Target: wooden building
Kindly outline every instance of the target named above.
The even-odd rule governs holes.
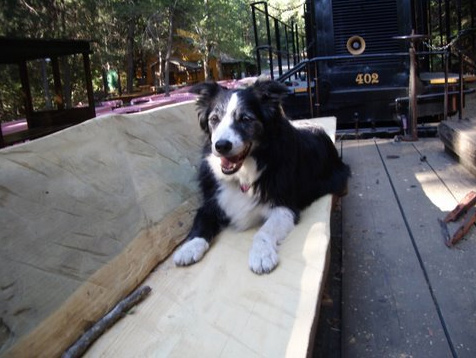
[[[0,37],[0,65],[13,64],[18,65],[19,76],[21,83],[21,90],[24,101],[24,108],[28,126],[27,130],[8,135],[4,137],[0,129],[0,147],[27,139],[33,139],[83,121],[95,117],[95,109],[89,56],[91,52],[89,41],[79,40],[55,40],[33,39],[17,39]],[[60,58],[73,55],[82,55],[86,90],[88,105],[73,107],[67,105],[64,97],[62,75],[60,69]],[[30,82],[28,62],[46,58],[51,65],[54,85],[53,108],[49,109],[35,110],[33,103],[33,99]]]

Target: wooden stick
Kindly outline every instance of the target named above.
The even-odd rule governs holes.
[[[81,357],[94,341],[100,337],[105,331],[113,325],[129,311],[134,306],[144,299],[151,291],[150,286],[144,286],[139,288],[117,304],[113,309],[97,322],[78,339],[68,350],[63,353],[62,358],[76,358]]]
[[[458,220],[460,216],[461,216],[473,206],[476,204],[476,192],[472,191],[465,195],[465,196],[451,212],[445,217],[444,222],[448,223],[449,222]]]

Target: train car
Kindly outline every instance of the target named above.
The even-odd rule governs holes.
[[[309,0],[305,3],[306,47],[308,59],[278,79],[293,87],[296,83],[295,78],[307,79],[308,90],[293,88],[285,106],[292,117],[297,118],[313,115],[336,115],[339,129],[352,128],[386,128],[398,131],[407,130],[413,114],[420,123],[442,120],[446,107],[446,114],[453,114],[458,110],[459,88],[457,76],[446,72],[446,83],[443,63],[444,51],[431,47],[431,37],[430,2],[425,0]],[[415,51],[414,62],[409,54],[412,46]],[[412,112],[412,98],[417,109]],[[435,71],[434,63],[438,63],[439,68]],[[445,101],[445,87],[447,96]]]
[[[306,14],[311,17],[308,21],[308,34],[315,34],[308,49],[309,58],[321,57],[324,59],[317,62],[319,78],[318,86],[319,92],[319,114],[332,114],[338,116],[340,127],[355,126],[356,122],[372,124],[376,122],[388,121],[396,118],[394,99],[408,96],[409,70],[408,43],[394,37],[410,34],[412,30],[410,0],[317,0],[310,3]]]

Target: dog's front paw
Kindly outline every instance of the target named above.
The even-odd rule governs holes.
[[[276,245],[269,240],[264,239],[259,237],[255,237],[250,253],[249,258],[249,267],[254,273],[259,274],[270,273],[277,265],[279,260]]]
[[[173,259],[177,266],[183,266],[190,265],[197,262],[203,257],[205,253],[209,248],[208,242],[204,238],[196,237],[191,240],[184,243],[175,253]]]

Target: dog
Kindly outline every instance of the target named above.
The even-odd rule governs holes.
[[[278,245],[287,237],[299,220],[300,212],[318,198],[330,193],[342,196],[346,191],[350,168],[342,162],[332,141],[323,130],[315,126],[298,129],[286,118],[281,103],[288,93],[287,86],[271,80],[259,80],[245,89],[229,90],[214,82],[205,82],[192,87],[191,92],[197,94],[197,108],[199,123],[206,136],[198,178],[203,201],[196,214],[190,231],[184,243],[174,254],[173,260],[177,266],[190,265],[200,260],[208,250],[212,241],[224,228],[229,227],[242,231],[258,225],[262,225],[254,236],[249,258],[249,267],[256,274],[270,273],[278,264]]]

